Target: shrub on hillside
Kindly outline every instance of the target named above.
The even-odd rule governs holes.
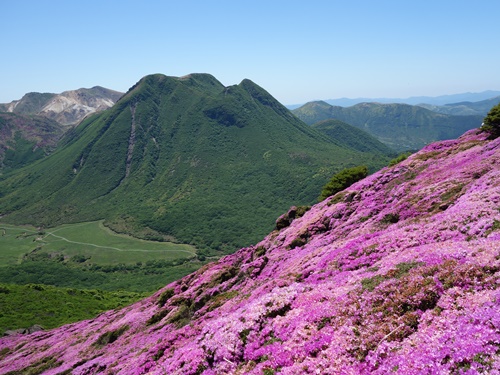
[[[406,152],[399,155],[395,158],[390,161],[388,165],[390,167],[396,165],[405,160],[411,155],[411,152]]]
[[[358,166],[356,167],[348,168],[341,171],[333,176],[328,183],[324,186],[318,199],[320,201],[321,201],[345,189],[354,183],[364,178],[368,175],[368,170],[366,166]]]
[[[485,118],[481,127],[481,129],[489,133],[490,133],[490,138],[494,139],[500,136],[500,103],[491,109]]]

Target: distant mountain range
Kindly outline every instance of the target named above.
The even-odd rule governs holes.
[[[12,103],[0,104],[0,112],[9,112],[24,115],[40,115],[56,121],[62,125],[73,125],[78,123],[85,117],[92,113],[106,109],[112,106],[124,94],[122,93],[98,86],[89,89],[83,88],[64,92],[60,94],[31,92],[25,95],[19,100],[12,101]]]
[[[427,104],[436,106],[440,106],[452,103],[467,102],[475,102],[489,99],[500,96],[500,91],[490,90],[478,93],[469,93],[471,92],[432,97],[430,96],[418,96],[406,98],[350,98],[328,99],[323,101],[331,105],[347,107],[366,102],[384,103],[388,104],[393,103],[397,103],[414,105]],[[305,104],[296,104],[292,105],[287,105],[287,108],[292,109],[298,108]]]
[[[422,107],[430,110],[434,112],[451,115],[458,115],[462,116],[471,115],[479,115],[485,117],[488,113],[491,108],[500,103],[500,95],[492,98],[476,102],[465,101],[465,102],[452,103],[444,105],[418,104]]]
[[[309,102],[303,106],[292,111],[296,116],[306,123],[311,125],[320,121],[331,119],[340,120],[363,130],[367,132],[396,151],[417,150],[430,143],[439,140],[456,138],[468,130],[480,126],[484,117],[480,115],[464,116],[455,116],[437,113],[421,107],[403,104],[360,103],[350,107],[333,106],[323,101]]]
[[[11,222],[50,226],[61,223],[106,219],[106,224],[115,230],[142,236],[144,227],[160,238],[164,236],[205,248],[229,251],[257,240],[273,227],[275,218],[294,204],[314,204],[323,184],[334,174],[345,167],[366,164],[372,172],[387,164],[389,156],[379,149],[365,148],[361,151],[341,137],[326,135],[302,122],[263,89],[249,80],[243,80],[240,84],[226,87],[210,74],[193,74],[185,77],[154,75],[144,77],[110,109],[87,117],[77,126],[67,131],[52,154],[38,162],[0,179],[0,214]]]

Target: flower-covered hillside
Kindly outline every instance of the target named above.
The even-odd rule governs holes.
[[[0,339],[0,374],[260,374],[453,374],[500,373],[500,139],[486,140],[486,134],[471,130],[459,139],[432,144],[393,167],[383,169],[316,205],[299,218],[299,210],[293,209],[279,220],[279,228],[255,246],[243,249],[164,288],[150,298],[118,311],[110,311],[94,319],[31,335]]]

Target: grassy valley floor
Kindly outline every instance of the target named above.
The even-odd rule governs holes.
[[[193,246],[168,242],[145,241],[113,232],[104,226],[101,221],[66,225],[45,229],[0,223],[0,335],[7,330],[28,328],[36,324],[49,328],[76,321],[91,318],[103,311],[127,305],[196,270],[205,263],[198,259],[196,250]]]

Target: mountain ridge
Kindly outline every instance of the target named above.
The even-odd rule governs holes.
[[[395,103],[415,105],[422,105],[441,106],[454,103],[467,101],[470,102],[474,102],[486,100],[500,95],[500,91],[496,90],[488,90],[480,92],[470,92],[454,94],[450,94],[437,96],[416,96],[405,98],[370,98],[368,97],[352,98],[323,99],[318,101],[323,101],[331,105],[346,107],[366,102],[371,102],[388,104]],[[306,103],[299,104],[287,105],[287,107],[291,110],[298,108]]]
[[[6,220],[18,222],[32,221],[37,225],[49,226],[64,222],[88,221],[106,218],[106,224],[117,231],[134,231],[137,226],[145,226],[188,243],[194,241],[199,245],[218,249],[250,242],[261,236],[273,226],[272,216],[276,217],[294,202],[309,204],[314,201],[323,183],[336,172],[344,167],[367,163],[373,171],[389,161],[383,156],[366,158],[365,154],[335,144],[331,139],[300,121],[262,88],[249,80],[243,80],[240,84],[225,87],[211,75],[198,73],[180,77],[171,77],[160,74],[146,76],[140,80],[110,109],[88,117],[79,125],[66,133],[58,150],[36,165],[7,180],[0,181],[0,204]],[[266,217],[268,229],[263,229],[258,217]],[[246,218],[236,219],[240,212],[246,212]],[[193,223],[201,223],[195,228]]]
[[[361,152],[365,152],[369,150],[370,152],[390,156],[395,156],[395,151],[391,149],[383,143],[378,140],[367,132],[339,120],[328,119],[313,124],[310,126],[329,136],[334,140],[339,141],[343,145]]]
[[[417,104],[422,107],[438,113],[448,114],[453,115],[477,115],[486,116],[491,108],[500,103],[500,96],[497,96],[490,99],[474,102],[466,101],[441,105],[440,106],[427,104]]]
[[[357,127],[369,133],[388,146],[399,152],[409,150],[417,150],[434,141],[456,138],[466,131],[480,126],[484,117],[479,115],[473,116],[454,116],[436,113],[422,107],[405,104],[398,104],[362,103],[349,107],[332,106],[324,101],[309,102],[303,106],[292,111],[292,113],[308,124],[328,119],[336,119]]]
[[[45,370],[47,375],[64,373],[93,374],[104,371],[120,374],[200,374],[325,373],[385,374],[393,372],[419,374],[450,373],[473,369],[473,373],[500,371],[500,322],[498,282],[500,275],[498,252],[500,241],[500,178],[500,138],[489,141],[486,134],[472,129],[458,139],[433,143],[394,166],[385,168],[316,205],[287,227],[272,232],[256,245],[241,249],[162,289],[152,296],[123,309],[106,312],[94,319],[27,336],[0,337],[0,351],[4,365],[0,374]]]
[[[49,93],[41,93],[33,92],[25,94],[21,99],[13,101],[9,103],[0,104],[0,111],[26,115],[37,115],[46,117],[56,121],[65,126],[78,124],[84,118],[90,114],[109,108],[124,94],[122,93],[99,86],[95,86],[89,89],[83,88],[73,90],[65,91],[59,94]]]

